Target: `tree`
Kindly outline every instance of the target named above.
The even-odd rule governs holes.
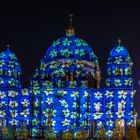
[[[76,139],[77,139],[80,140],[78,139],[82,140],[86,140],[87,138],[86,132],[85,132],[83,128],[81,128],[81,130],[77,132],[76,133]]]
[[[22,122],[20,125],[20,129],[19,127],[16,134],[16,137],[17,139],[26,140],[28,139],[28,131],[26,127],[26,124]]]
[[[49,110],[48,115],[48,120],[46,121],[47,125],[47,130],[44,131],[44,134],[45,138],[50,139],[55,139],[56,137],[54,133],[53,127],[52,124],[52,114],[51,110]]]
[[[4,139],[6,140],[10,140],[8,139],[12,140],[15,140],[15,130],[14,126],[13,126],[9,124],[7,128],[5,126],[4,131]]]
[[[113,133],[111,139],[112,140],[123,140],[124,136],[124,120],[117,119],[116,122],[116,126],[113,131]]]
[[[107,140],[106,130],[103,128],[102,127],[98,133],[97,132],[96,139],[99,140]]]
[[[66,140],[64,139],[72,140],[74,136],[73,135],[72,131],[67,131],[63,133],[63,139]]]
[[[136,129],[136,128],[131,126],[131,127],[128,128],[125,135],[125,139],[128,140],[138,140]]]
[[[117,132],[117,128],[115,128],[113,129],[113,133],[111,139],[112,140],[117,140],[118,136]]]

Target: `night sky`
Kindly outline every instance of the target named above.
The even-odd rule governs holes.
[[[106,72],[106,67],[107,59],[111,50],[117,42],[118,38],[121,38],[122,44],[126,47],[130,54],[134,64],[133,67],[133,76],[135,84],[134,86],[137,91],[135,97],[135,104],[137,112],[140,114],[140,87],[138,87],[138,81],[140,78],[140,3],[133,1],[133,2],[117,0],[111,0],[113,1],[105,0],[106,1],[100,0],[79,0],[64,0],[45,0],[33,1],[29,0],[27,1],[17,0],[19,1],[11,0],[7,1],[5,0],[1,0],[0,3],[0,53],[6,49],[6,46],[9,42],[11,49],[17,56],[21,65],[23,73],[23,87],[29,87],[29,82],[35,70],[39,65],[40,59],[44,56],[47,49],[51,44],[55,40],[65,35],[65,30],[68,23],[68,16],[71,12],[74,15],[73,20],[73,24],[75,28],[77,36],[87,41],[92,47],[95,53],[98,57],[101,70],[102,78],[102,88],[105,84]]]

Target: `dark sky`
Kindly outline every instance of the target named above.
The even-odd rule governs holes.
[[[5,45],[9,42],[11,46],[11,50],[16,54],[19,59],[23,72],[23,87],[28,87],[29,81],[33,74],[35,69],[39,66],[39,61],[44,55],[47,49],[51,44],[55,40],[65,35],[65,29],[67,25],[68,21],[68,16],[70,12],[74,14],[73,22],[76,32],[76,36],[85,39],[92,47],[95,53],[98,57],[102,73],[102,85],[104,85],[106,76],[106,64],[109,53],[120,37],[122,42],[129,52],[131,56],[134,63],[133,70],[133,76],[135,83],[135,88],[137,91],[135,98],[135,103],[136,109],[140,114],[140,88],[137,83],[140,76],[140,14],[140,4],[134,1],[130,2],[127,0],[111,0],[113,1],[105,0],[68,0],[43,0],[34,1],[28,0],[29,1],[21,0],[8,0],[1,0],[0,3],[0,52],[4,51],[6,49]]]

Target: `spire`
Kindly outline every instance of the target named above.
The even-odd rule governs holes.
[[[119,37],[118,42],[119,47],[122,41]]]
[[[71,13],[69,16],[69,24],[66,30],[66,36],[71,37],[69,36],[74,36],[75,34],[75,30],[72,24],[72,19],[73,15]]]

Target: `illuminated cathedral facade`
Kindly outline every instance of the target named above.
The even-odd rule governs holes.
[[[107,63],[107,71],[108,77],[106,80],[106,84],[105,88],[100,88],[100,84],[101,74],[97,56],[94,53],[91,46],[84,40],[75,36],[75,32],[70,19],[70,24],[66,31],[66,35],[53,42],[40,62],[40,66],[35,71],[30,83],[30,87],[26,89],[22,89],[21,76],[22,71],[20,65],[16,56],[9,48],[0,54],[0,121],[1,127],[13,126],[17,130],[23,125],[25,125],[30,133],[31,137],[45,137],[45,133],[50,127],[56,135],[61,132],[71,131],[76,133],[82,130],[86,131],[91,137],[102,128],[105,128],[108,138],[112,135],[114,127],[118,126],[124,129],[130,125],[135,125],[135,120],[136,116],[133,104],[135,91],[133,88],[133,82],[131,70],[132,70],[132,62],[129,53],[119,40],[117,45],[111,50]]]

